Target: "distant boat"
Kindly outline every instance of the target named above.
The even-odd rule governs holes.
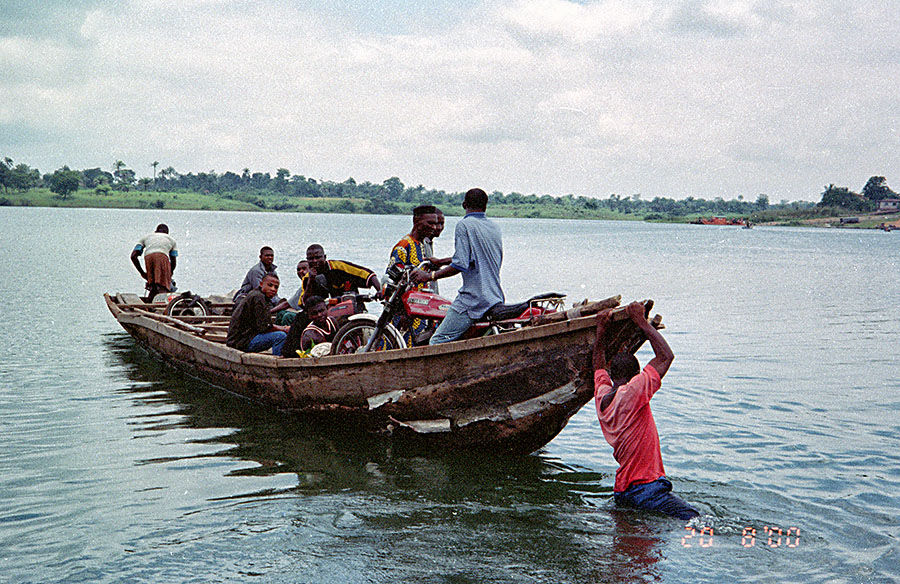
[[[713,217],[703,217],[699,218],[694,222],[695,224],[712,225],[748,226],[749,222],[742,218],[730,218],[718,216]]]

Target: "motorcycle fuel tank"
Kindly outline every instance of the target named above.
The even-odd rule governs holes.
[[[403,297],[404,305],[409,316],[414,317],[437,319],[443,319],[446,315],[451,305],[451,301],[429,291],[421,290],[409,290]]]

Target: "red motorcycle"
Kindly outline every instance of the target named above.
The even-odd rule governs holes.
[[[382,312],[378,317],[365,312],[350,315],[347,323],[338,330],[332,342],[332,355],[407,348],[403,332],[409,329],[414,319],[425,319],[429,324],[425,333],[414,339],[414,345],[426,344],[437,325],[446,315],[452,302],[426,289],[419,290],[409,276],[416,268],[399,264],[388,268]],[[531,322],[534,317],[550,312],[556,312],[562,305],[564,295],[556,293],[545,293],[518,304],[499,304],[492,308],[461,337],[470,338],[489,335],[519,328]],[[399,328],[392,323],[396,315],[402,315]],[[418,268],[426,268],[428,263],[424,261]]]

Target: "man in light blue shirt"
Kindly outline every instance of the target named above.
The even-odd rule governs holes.
[[[501,287],[499,274],[502,262],[502,242],[500,228],[485,216],[488,197],[483,189],[475,188],[466,193],[463,204],[466,214],[457,224],[455,230],[455,250],[450,265],[432,273],[417,272],[413,274],[414,281],[421,282],[438,279],[462,273],[463,285],[448,312],[429,341],[433,345],[456,340],[462,336],[470,326],[494,306],[505,301]]]

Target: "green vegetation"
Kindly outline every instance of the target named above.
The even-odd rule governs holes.
[[[108,171],[98,168],[71,170],[67,166],[45,175],[23,163],[16,164],[8,157],[0,160],[0,205],[130,208],[143,208],[391,214],[409,214],[414,206],[425,203],[438,205],[449,215],[460,215],[463,194],[427,189],[423,186],[407,187],[395,176],[379,184],[348,179],[342,182],[320,181],[279,168],[273,176],[244,168],[241,173],[178,173],[170,166],[158,171],[159,161],[152,161],[153,177],[140,177],[121,160],[116,160]],[[499,217],[642,220],[668,222],[686,222],[709,216],[744,217],[755,223],[791,225],[816,224],[850,213],[874,211],[879,200],[898,196],[888,187],[884,177],[871,177],[860,194],[832,185],[826,187],[820,203],[782,201],[771,205],[768,195],[760,194],[752,201],[715,199],[711,201],[692,197],[678,199],[659,197],[644,202],[639,195],[624,197],[614,194],[605,199],[570,195],[560,196],[491,192],[491,215]]]

